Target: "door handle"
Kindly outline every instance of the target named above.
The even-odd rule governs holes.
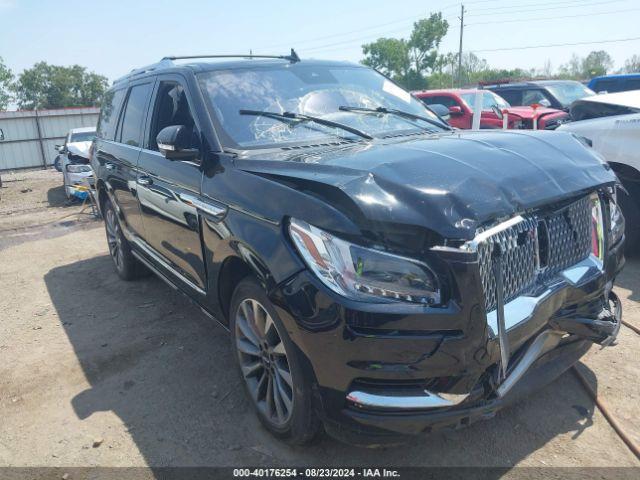
[[[139,176],[137,179],[137,183],[140,185],[151,185],[153,182],[152,178],[148,176],[142,175],[144,176]]]
[[[113,170],[115,169],[115,165],[113,163],[109,162],[105,162],[105,165],[104,165],[107,170]]]

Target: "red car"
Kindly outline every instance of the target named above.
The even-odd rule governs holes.
[[[445,89],[441,90],[427,90],[413,92],[413,95],[421,100],[427,105],[441,104],[448,108],[450,117],[448,121],[451,126],[463,129],[468,129],[472,128],[473,108],[476,93],[480,93],[483,98],[483,110],[481,116],[480,129],[503,129],[503,121],[494,110],[494,106],[507,115],[509,129],[532,129],[534,117],[538,117],[537,128],[550,130],[554,129],[569,119],[569,115],[564,111],[543,107],[534,108],[530,106],[523,106],[513,107],[505,100],[491,91],[471,89]]]

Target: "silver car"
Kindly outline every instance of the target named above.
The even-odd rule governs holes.
[[[93,178],[93,172],[89,164],[89,150],[96,131],[95,127],[84,127],[70,130],[68,134],[64,145],[55,146],[59,153],[55,163],[57,169],[63,173],[63,184],[67,198],[71,199],[75,197],[82,199],[86,198],[87,192],[86,187],[90,186]]]

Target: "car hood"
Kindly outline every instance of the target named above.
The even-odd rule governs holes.
[[[471,239],[482,224],[575,196],[602,185],[616,183],[616,177],[598,155],[586,147],[571,134],[541,131],[533,132],[491,131],[457,131],[453,133],[416,137],[402,141],[378,141],[327,149],[310,149],[304,153],[294,150],[245,154],[235,160],[240,169],[267,177],[291,187],[309,191],[334,203],[345,196],[368,226],[378,222],[424,226],[446,238]]]
[[[68,151],[72,154],[80,156],[89,159],[89,151],[92,141],[88,141],[86,142],[75,142],[67,143],[66,147]]]
[[[534,108],[527,106],[512,106],[506,109],[509,113],[513,113],[526,119],[532,119],[534,116]],[[535,110],[537,116],[547,116],[551,114],[556,114],[568,117],[567,113],[563,111],[555,109],[543,107],[541,107]]]

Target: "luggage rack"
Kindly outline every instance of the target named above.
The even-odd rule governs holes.
[[[267,55],[241,54],[200,55],[168,56],[163,57],[159,62],[140,68],[131,70],[130,72],[114,81],[115,84],[128,79],[134,76],[141,75],[145,73],[165,68],[170,68],[176,66],[174,60],[203,59],[223,59],[227,58],[254,59],[277,59],[289,61],[292,64],[299,63],[301,59],[292,47],[289,55]]]

